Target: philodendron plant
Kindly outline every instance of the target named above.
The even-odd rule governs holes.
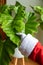
[[[0,6],[0,65],[9,65],[10,60],[11,62],[11,57],[12,57],[14,53],[14,49],[17,47],[19,47],[20,43],[20,37],[15,34],[21,32],[26,34],[30,33],[30,34],[34,35],[35,32],[37,32],[37,27],[39,26],[39,22],[36,21],[37,15],[36,17],[35,13],[31,12],[33,13],[29,12],[27,13],[25,10],[26,8],[18,2],[17,1],[15,5],[4,5]],[[13,11],[13,16],[12,14]],[[4,36],[4,37],[3,38],[3,36]]]

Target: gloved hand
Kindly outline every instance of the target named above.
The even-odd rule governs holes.
[[[15,48],[15,52],[13,56],[14,57],[19,58],[23,58],[24,57],[21,53],[18,48]]]
[[[29,56],[38,42],[38,40],[30,34],[27,35],[23,33],[16,33],[17,35],[21,37],[21,44],[19,48],[20,51],[23,55],[28,56]]]
[[[19,49],[17,48],[15,48],[15,52],[13,56],[17,58],[21,58],[24,57],[21,53]],[[21,38],[21,42],[22,42],[26,35],[22,33],[17,33],[17,36],[18,34]]]

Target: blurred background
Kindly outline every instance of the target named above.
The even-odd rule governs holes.
[[[8,5],[13,4],[14,5],[16,1],[18,1],[26,7],[26,11],[28,12],[29,11],[33,11],[30,6],[30,5],[33,6],[38,5],[43,6],[43,0],[7,0],[7,3]],[[34,36],[39,39],[39,40],[43,45],[43,30],[40,29],[40,26],[38,29],[38,33]]]

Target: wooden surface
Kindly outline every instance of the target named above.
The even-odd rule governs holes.
[[[6,4],[6,0],[0,0],[0,5],[2,5]]]
[[[23,65],[23,60],[23,58],[17,60],[18,61],[17,64],[15,64],[16,61],[15,62],[16,58],[13,58],[13,59],[10,63],[9,65],[19,65]],[[38,65],[40,64],[36,64],[38,63],[31,61],[33,60],[28,59],[24,59],[25,63],[24,61],[25,64],[24,65]]]

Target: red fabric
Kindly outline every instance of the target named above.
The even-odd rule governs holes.
[[[38,62],[40,65],[43,65],[43,46],[41,46],[40,42],[38,42],[34,49],[29,57],[34,61]]]

